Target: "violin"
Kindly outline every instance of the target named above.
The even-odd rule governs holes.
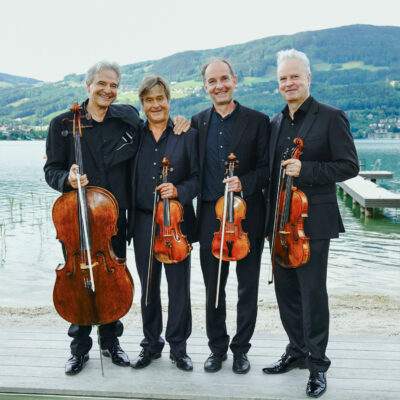
[[[60,264],[56,269],[56,281],[54,286],[53,297],[54,306],[61,317],[71,323],[79,325],[96,325],[114,322],[126,314],[132,306],[134,286],[132,277],[126,265],[126,259],[116,257],[111,245],[111,237],[116,235],[119,210],[117,201],[113,195],[104,188],[96,187],[81,187],[80,176],[83,172],[83,164],[81,146],[82,131],[81,120],[81,108],[76,101],[71,109],[74,115],[73,122],[73,132],[77,170],[78,190],[71,191],[60,196],[56,201],[52,210],[53,221],[57,232],[57,238],[64,244],[66,257],[65,264]]]
[[[284,268],[297,268],[307,263],[310,256],[309,239],[304,232],[304,218],[308,217],[308,201],[306,195],[300,190],[293,186],[293,177],[286,175],[284,167],[281,168],[278,187],[279,187],[275,209],[274,226],[272,241],[272,269],[275,261]],[[298,159],[302,153],[303,146],[303,142],[301,138],[296,138],[293,142],[295,147],[292,150],[291,159]],[[288,156],[284,154],[284,159]],[[272,279],[268,283],[272,283]]]
[[[177,263],[184,260],[191,252],[192,247],[188,242],[186,236],[182,234],[180,227],[180,223],[183,222],[183,207],[181,203],[176,200],[166,198],[158,202],[156,212],[156,222],[159,227],[159,233],[154,242],[154,255],[157,260],[163,263],[170,264]],[[173,171],[170,167],[168,159],[164,156],[162,163],[162,183],[167,183],[169,171]]]
[[[246,203],[241,197],[236,195],[232,192],[228,192],[228,182],[225,186],[224,196],[218,199],[215,206],[216,216],[220,221],[220,227],[219,231],[214,233],[214,237],[212,243],[212,254],[219,259],[218,277],[217,284],[216,309],[218,306],[218,302],[220,281],[221,267],[222,261],[237,261],[242,259],[247,256],[250,251],[250,243],[248,238],[248,234],[243,232],[241,222],[246,216]],[[226,173],[227,177],[233,177],[235,167],[239,162],[234,154],[232,153],[228,156],[227,169]]]
[[[183,261],[190,254],[192,247],[188,242],[186,236],[181,232],[180,223],[183,222],[183,215],[184,211],[182,205],[179,201],[166,198],[157,202],[158,192],[156,189],[155,192],[153,210],[153,221],[152,226],[151,249],[149,259],[146,299],[146,305],[149,305],[149,296],[154,256],[160,263],[173,264]],[[168,183],[168,174],[174,170],[170,166],[168,158],[164,157],[162,161],[161,183]],[[156,224],[159,228],[157,237],[156,234]]]

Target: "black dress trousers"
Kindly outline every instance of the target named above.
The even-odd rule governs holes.
[[[146,295],[152,221],[152,212],[147,212],[136,209],[135,214],[134,245],[136,265],[141,283],[141,307],[144,338],[141,343],[142,347],[153,353],[160,353],[165,345],[161,335],[163,327],[162,316],[162,308],[160,290],[162,264],[154,258],[150,292],[150,303],[146,307]],[[192,322],[190,298],[190,256],[176,264],[164,264],[165,272],[168,285],[168,319],[165,334],[165,338],[170,345],[171,352],[178,358],[186,354],[186,343],[192,329]]]
[[[92,346],[92,339],[90,335],[93,326],[86,326],[71,324],[68,331],[68,335],[73,339],[70,345],[72,355],[76,355],[80,356],[88,353]],[[124,328],[122,321],[118,320],[111,323],[99,326],[100,341],[102,349],[106,349],[120,343],[119,342],[118,338],[122,335]],[[126,209],[120,209],[117,224],[118,231],[117,235],[111,238],[112,247],[118,258],[126,258]],[[64,257],[65,255],[64,249],[63,247]]]
[[[222,262],[218,308],[215,308],[216,292],[219,260],[212,255],[211,246],[214,233],[219,231],[220,223],[216,218],[215,209],[216,201],[211,202],[203,202],[201,206],[201,216],[199,223],[200,260],[206,291],[206,327],[210,350],[216,354],[222,355],[227,352],[230,338],[227,332],[226,323],[226,297],[225,288],[229,272],[229,262]],[[243,259],[237,262],[236,271],[238,286],[237,319],[237,326],[236,333],[230,344],[230,348],[233,353],[247,353],[251,347],[250,341],[254,331],[256,322],[260,265],[264,242],[264,237],[253,236],[252,232],[248,232],[250,243],[250,253]],[[261,222],[264,215],[259,215]]]
[[[308,263],[298,268],[284,268],[276,264],[274,266],[275,288],[281,319],[285,330],[289,338],[289,343],[286,349],[287,353],[295,357],[306,357],[306,364],[311,372],[327,372],[331,362],[325,355],[329,333],[329,316],[328,297],[326,285],[328,256],[330,240],[325,240],[310,240],[310,258]]]

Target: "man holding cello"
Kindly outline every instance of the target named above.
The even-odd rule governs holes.
[[[241,374],[247,373],[251,367],[247,355],[250,348],[250,340],[254,331],[256,320],[260,265],[264,242],[264,227],[261,222],[265,215],[265,206],[261,189],[267,185],[268,163],[269,119],[266,115],[241,105],[232,99],[237,80],[229,61],[221,58],[216,58],[202,66],[203,86],[213,102],[213,106],[192,117],[192,126],[198,129],[199,134],[200,180],[200,191],[197,204],[197,215],[201,266],[206,289],[206,327],[211,353],[204,365],[205,372],[215,372],[221,369],[223,361],[227,359],[227,354],[229,343],[233,356],[233,372]],[[218,199],[224,195],[224,187],[227,182],[229,192],[241,193],[247,204],[246,216],[242,223],[244,232],[249,234],[250,251],[244,258],[237,262],[236,272],[238,283],[237,332],[231,341],[227,332],[226,321],[225,287],[229,271],[229,261],[223,261],[219,272],[219,261],[211,252],[214,233],[219,231],[220,223],[217,218],[215,209]],[[223,179],[230,152],[235,154],[238,165],[234,176]]]
[[[126,232],[127,226],[126,211],[129,207],[130,197],[129,161],[135,156],[137,148],[137,134],[141,121],[135,108],[128,105],[113,105],[120,81],[121,73],[119,64],[102,61],[97,63],[88,70],[86,77],[86,86],[89,98],[82,104],[82,116],[86,118],[83,124],[82,159],[85,174],[80,175],[80,183],[82,187],[90,185],[106,189],[114,195],[120,208],[117,224],[118,233],[111,240],[113,250],[118,258],[126,258]],[[64,193],[78,188],[74,143],[72,131],[73,112],[66,112],[51,120],[46,145],[47,160],[44,169],[46,182],[54,189]],[[89,358],[88,353],[92,346],[92,340],[90,336],[91,326],[71,324],[67,334],[73,338],[71,345],[71,358],[66,362],[65,373],[70,376],[79,373]],[[101,347],[104,356],[110,357],[113,363],[120,366],[130,366],[129,358],[121,348],[118,339],[123,333],[123,324],[118,320],[99,327]],[[66,256],[63,245],[64,258]]]
[[[276,231],[276,221],[283,216],[278,214],[281,206],[278,195],[281,170],[290,178],[295,178],[293,185],[304,193],[308,201],[308,217],[304,217],[304,232],[309,241],[309,260],[296,268],[279,264],[279,254],[273,254],[276,248],[272,242],[273,275],[275,279],[275,289],[282,323],[290,341],[280,360],[263,369],[264,373],[271,374],[283,373],[295,368],[308,368],[310,372],[306,392],[309,397],[318,397],[326,391],[326,372],[331,364],[325,353],[328,341],[329,323],[328,296],[326,286],[328,251],[331,238],[336,238],[344,229],[337,203],[335,183],[348,179],[357,175],[359,169],[357,155],[347,118],[342,111],[319,102],[310,96],[311,73],[309,60],[304,53],[292,49],[278,52],[277,63],[279,90],[287,104],[284,109],[271,120],[271,136],[269,152],[269,165],[271,173],[271,181],[267,195],[268,214],[267,221],[267,233],[270,240],[281,241],[280,233]],[[293,140],[300,138],[304,146],[299,156],[282,161],[286,149],[293,149]]]
[[[168,319],[166,327],[165,337],[170,346],[170,358],[176,367],[184,371],[190,371],[194,368],[192,362],[186,351],[186,342],[191,333],[192,323],[190,296],[190,244],[186,244],[187,252],[179,259],[174,257],[175,249],[182,241],[195,242],[195,215],[192,203],[198,192],[198,174],[197,132],[193,129],[180,136],[174,135],[172,122],[170,118],[170,90],[167,82],[161,76],[151,75],[144,78],[139,87],[139,96],[142,107],[147,119],[140,133],[138,153],[133,163],[132,186],[132,202],[130,212],[128,238],[133,238],[136,264],[141,283],[141,307],[144,337],[141,343],[143,349],[131,366],[136,369],[146,368],[154,359],[160,358],[165,343],[161,335],[163,327],[160,291],[161,275],[163,263],[168,284]],[[157,254],[154,244],[163,240],[167,254]],[[160,171],[163,166],[163,183],[159,182]],[[159,205],[156,201],[159,192],[161,200]],[[179,223],[183,216],[183,223]]]

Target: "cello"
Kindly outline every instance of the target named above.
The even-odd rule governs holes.
[[[232,192],[228,192],[228,182],[225,186],[224,196],[218,199],[215,206],[216,216],[220,221],[220,227],[219,231],[214,233],[214,237],[212,243],[212,253],[219,261],[217,285],[215,309],[218,307],[219,290],[222,261],[237,261],[243,259],[250,251],[250,244],[247,233],[244,233],[240,222],[246,217],[246,203],[241,197],[236,195]],[[229,177],[234,177],[234,169],[239,162],[232,152],[228,157],[226,176]]]
[[[100,187],[82,187],[80,183],[80,176],[83,172],[83,164],[81,146],[82,131],[81,120],[81,108],[76,101],[71,109],[73,116],[72,124],[77,168],[77,176],[78,190],[73,190],[62,195],[55,201],[52,211],[52,215],[58,238],[63,243],[65,250],[65,265],[60,264],[56,269],[56,279],[53,292],[53,300],[55,308],[62,318],[73,324],[82,325],[97,325],[110,323],[116,321],[127,313],[132,305],[134,285],[132,277],[126,265],[126,259],[116,257],[111,245],[111,237],[116,235],[117,231],[116,223],[118,218],[119,210],[117,200],[108,190]]]
[[[300,190],[293,185],[293,177],[285,174],[285,168],[281,167],[278,184],[278,188],[277,199],[275,209],[273,234],[271,244],[272,276],[268,283],[272,283],[273,277],[273,269],[275,261],[284,268],[297,268],[307,263],[310,256],[309,239],[304,232],[304,220],[308,215],[308,201],[306,195]],[[301,138],[297,138],[293,140],[294,146],[290,158],[294,159],[298,159],[302,153],[303,146],[303,142]],[[288,157],[287,152],[283,156],[284,159]]]
[[[190,254],[192,247],[188,242],[186,236],[182,234],[180,224],[183,220],[183,206],[179,201],[166,198],[157,202],[158,192],[156,189],[155,192],[153,210],[152,235],[150,244],[151,248],[149,259],[149,263],[147,283],[146,300],[146,305],[149,305],[149,296],[151,281],[153,262],[154,256],[160,263],[173,264],[183,261]],[[168,158],[164,157],[162,161],[161,183],[168,183],[168,174],[174,170],[170,166]],[[159,232],[157,236],[155,235],[156,229],[156,223],[159,227]]]

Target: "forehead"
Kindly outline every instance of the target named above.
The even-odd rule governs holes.
[[[114,82],[118,83],[118,79],[117,74],[114,70],[110,69],[104,69],[99,72],[94,74],[94,82],[99,81],[107,81]]]
[[[216,61],[216,62],[211,63],[207,68],[205,72],[205,78],[208,79],[211,77],[215,77],[227,75],[231,75],[230,69],[226,63],[220,61]]]
[[[165,90],[163,86],[159,84],[156,85],[150,89],[144,97],[145,98],[158,97],[162,96],[166,97],[166,95]]]
[[[287,59],[280,64],[278,71],[278,76],[297,74],[306,74],[306,71],[302,61],[298,59]]]

